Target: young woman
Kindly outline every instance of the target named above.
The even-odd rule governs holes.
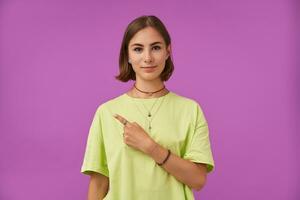
[[[172,75],[174,68],[171,56],[171,39],[163,23],[156,16],[141,16],[130,23],[125,32],[121,48],[119,61],[120,73],[115,79],[125,82],[133,80],[134,84],[127,92],[98,106],[93,119],[89,132],[84,159],[81,170],[82,173],[91,175],[88,194],[88,199],[123,200],[189,200],[194,199],[192,189],[199,191],[205,184],[207,173],[213,171],[214,163],[210,145],[208,125],[200,105],[194,100],[169,91],[164,84]]]

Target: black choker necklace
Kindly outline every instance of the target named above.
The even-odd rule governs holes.
[[[137,88],[135,84],[134,83],[134,87],[139,91],[143,93],[150,94],[151,95],[158,92],[163,91],[161,90],[165,89],[165,85],[164,84],[163,88],[153,92],[149,92],[143,91]]]

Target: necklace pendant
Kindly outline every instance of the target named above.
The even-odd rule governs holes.
[[[150,114],[149,112],[148,117],[151,117],[151,113]]]

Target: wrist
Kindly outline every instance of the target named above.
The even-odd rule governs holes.
[[[145,153],[150,156],[151,156],[153,152],[158,145],[154,140],[151,139],[146,143],[144,153]]]
[[[162,166],[169,158],[171,154],[171,152],[168,148],[167,150],[168,154],[167,155],[163,161],[160,163],[156,163],[160,166]]]
[[[153,158],[156,163],[161,163],[165,160],[167,155],[169,154],[168,149],[166,149],[157,143],[155,143],[155,145],[152,150],[150,154],[148,155],[152,158]]]

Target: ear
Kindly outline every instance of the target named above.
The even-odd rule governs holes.
[[[169,44],[167,48],[167,54],[166,61],[168,59],[171,53],[171,44]]]

